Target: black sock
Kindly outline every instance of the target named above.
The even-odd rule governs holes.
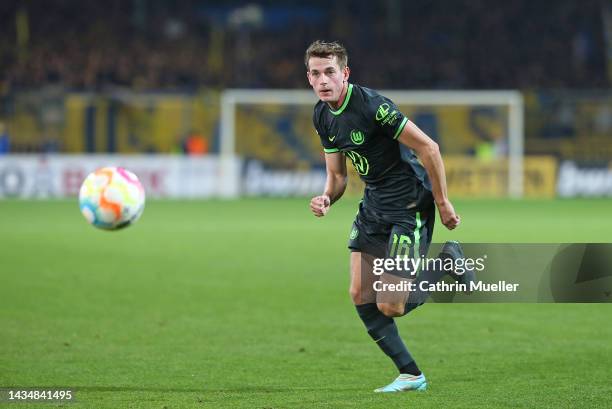
[[[415,362],[414,361],[400,368],[400,374],[408,374],[418,376],[422,373],[419,369]]]
[[[414,362],[414,361],[403,342],[400,336],[396,325],[393,319],[386,316],[379,311],[375,303],[359,305],[356,306],[358,314],[365,325],[368,333],[384,353],[392,359],[398,370]]]
[[[405,306],[404,315],[408,314],[408,313],[424,303],[430,295],[430,291],[421,289],[421,282],[427,282],[424,286],[426,289],[429,285],[437,283],[448,273],[437,263],[431,263],[426,270],[424,267],[413,282],[415,290],[410,293],[408,300]]]

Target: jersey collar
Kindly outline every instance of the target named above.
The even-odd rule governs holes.
[[[342,105],[339,109],[335,111],[330,108],[329,108],[331,113],[336,116],[341,114],[345,109],[349,102],[350,98],[352,94],[353,86],[353,84],[349,83],[348,86],[347,93],[344,100]]]

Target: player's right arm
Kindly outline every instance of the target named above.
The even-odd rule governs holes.
[[[328,211],[330,206],[342,196],[347,186],[347,174],[346,161],[344,156],[341,152],[325,153],[326,171],[326,180],[325,189],[323,194],[312,198],[310,204],[310,208],[314,215],[318,217],[324,216]]]

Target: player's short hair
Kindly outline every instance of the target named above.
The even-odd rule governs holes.
[[[307,49],[305,55],[305,64],[308,71],[309,67],[309,60],[311,57],[328,58],[331,56],[336,56],[339,67],[342,69],[346,67],[348,62],[348,56],[346,48],[343,45],[336,41],[331,42],[327,42],[319,40],[315,40]]]

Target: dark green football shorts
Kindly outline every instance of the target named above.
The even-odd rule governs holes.
[[[419,206],[399,212],[385,213],[370,209],[362,202],[350,232],[348,246],[351,251],[367,253],[377,257],[393,258],[407,256],[411,258],[415,257],[414,250],[418,249],[417,257],[425,257],[431,243],[435,220],[435,206],[431,192],[427,191],[426,197],[420,201]]]

